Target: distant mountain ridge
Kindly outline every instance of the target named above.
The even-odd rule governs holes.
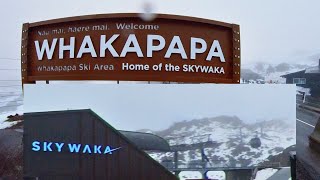
[[[293,64],[285,63],[273,64],[261,62],[251,64],[243,65],[241,71],[241,77],[245,80],[257,80],[262,79],[266,81],[271,81],[280,83],[284,83],[285,79],[280,77],[281,76],[290,73],[300,71],[313,66],[314,65],[298,64]]]

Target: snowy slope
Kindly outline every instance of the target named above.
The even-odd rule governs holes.
[[[205,154],[209,157],[210,163],[216,166],[255,166],[265,161],[270,156],[274,156],[282,153],[284,149],[296,144],[295,133],[295,129],[294,125],[290,125],[280,120],[267,121],[253,124],[246,124],[236,117],[220,116],[220,117],[200,119],[186,122],[177,123],[168,129],[160,132],[152,132],[169,140],[170,145],[187,144],[193,144],[203,142],[207,142],[209,136],[209,141],[215,142],[214,146],[205,148]],[[192,162],[201,161],[201,155],[200,150],[193,149],[179,152],[179,165],[186,166]],[[165,159],[169,159],[173,160],[173,153],[168,152],[166,153],[150,153],[150,156],[160,162]],[[260,137],[261,145],[259,148],[252,148],[249,141],[256,136]]]
[[[15,115],[16,113],[21,114],[23,113],[23,98],[22,94],[21,89],[20,87],[1,87],[0,90],[0,129],[1,129],[12,126],[12,125],[16,123],[9,122],[5,122],[5,121],[9,115]]]
[[[263,78],[266,82],[285,83],[285,79],[280,76],[287,74],[304,70],[307,68],[311,67],[313,64],[308,65],[304,64],[294,64],[284,63],[274,64],[259,62],[255,63],[242,65],[242,77],[246,79],[246,78],[250,77],[254,80],[258,75]],[[250,80],[250,78],[249,79],[246,80]]]

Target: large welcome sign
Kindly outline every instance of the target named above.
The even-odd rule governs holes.
[[[27,23],[23,25],[22,38],[22,75],[23,83],[33,83],[39,80],[112,80],[139,81],[163,81],[201,83],[205,82],[212,83],[239,83],[240,75],[240,34],[238,25],[197,18],[169,15],[157,15],[153,21],[145,21],[136,14],[108,14],[106,15],[96,15],[66,18],[34,23]]]

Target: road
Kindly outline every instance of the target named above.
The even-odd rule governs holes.
[[[313,131],[318,119],[320,116],[320,114],[315,113],[304,109],[299,108],[298,105],[299,102],[297,100],[297,119],[296,123],[297,127],[297,151],[297,158],[306,171],[308,171],[309,175],[313,177],[315,179],[320,179],[320,152],[317,152],[309,148],[309,141],[308,137]]]

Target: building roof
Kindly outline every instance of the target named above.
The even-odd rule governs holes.
[[[153,134],[148,133],[144,133],[128,131],[118,131],[126,137],[140,149],[148,151],[170,151],[170,147],[167,141],[164,139],[160,137]]]
[[[293,74],[297,74],[302,72],[305,73],[304,71],[306,70],[302,70],[300,71],[294,72],[283,75],[279,76],[285,78]]]

